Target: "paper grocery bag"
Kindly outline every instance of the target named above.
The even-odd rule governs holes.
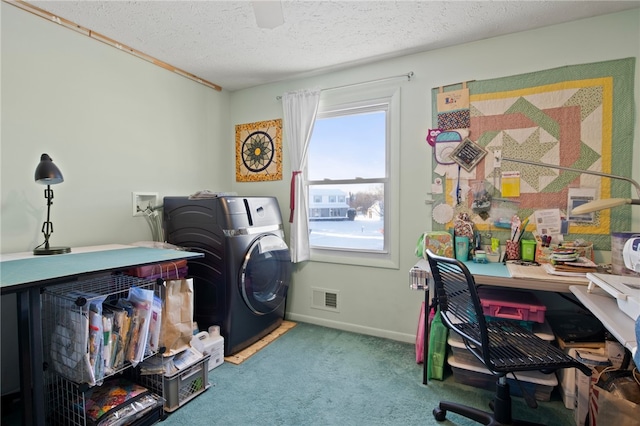
[[[589,426],[597,426],[610,425],[623,426],[634,426],[638,424],[638,416],[640,413],[640,406],[634,402],[616,395],[594,384],[590,394],[589,415]]]
[[[165,347],[164,356],[169,356],[177,354],[188,348],[193,334],[193,278],[186,279],[166,280],[164,283],[164,302],[163,306],[161,332],[159,342],[159,347]]]

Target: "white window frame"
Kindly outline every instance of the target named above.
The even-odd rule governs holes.
[[[386,176],[385,189],[385,213],[384,220],[385,246],[383,250],[374,252],[369,251],[323,248],[311,247],[311,261],[399,269],[399,218],[400,214],[399,203],[399,188],[400,128],[400,87],[396,85],[385,85],[371,89],[366,87],[343,89],[338,92],[322,92],[317,118],[322,118],[328,116],[335,116],[336,112],[376,105],[386,104],[387,112]],[[305,179],[305,191],[309,194],[309,186],[327,181],[310,181]],[[334,181],[336,185],[344,182]],[[366,183],[368,179],[364,179],[361,183]],[[307,172],[305,167],[305,178]]]

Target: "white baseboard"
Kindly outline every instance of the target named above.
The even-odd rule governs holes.
[[[302,322],[336,329],[384,338],[407,343],[415,343],[416,336],[409,334],[396,332],[388,330],[362,326],[360,325],[328,320],[320,318],[292,313],[286,313],[286,319],[288,320]]]

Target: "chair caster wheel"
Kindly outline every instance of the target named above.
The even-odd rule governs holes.
[[[446,420],[446,411],[441,409],[438,407],[433,409],[433,415],[436,421],[441,422]]]

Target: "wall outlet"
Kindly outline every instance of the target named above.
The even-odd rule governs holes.
[[[143,216],[145,210],[154,208],[158,206],[158,199],[159,195],[155,192],[132,192],[132,210],[133,216]]]

